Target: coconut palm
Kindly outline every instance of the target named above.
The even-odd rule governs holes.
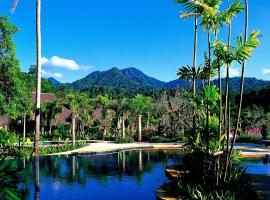
[[[198,25],[198,18],[202,12],[203,10],[201,6],[197,6],[194,2],[196,1],[184,0],[176,0],[176,2],[183,5],[186,9],[186,11],[185,12],[181,12],[181,18],[186,19],[190,17],[194,17],[194,34],[193,53],[193,68],[196,69],[197,47],[197,43]],[[193,110],[193,128],[194,134],[196,131],[196,116],[195,107]],[[193,92],[194,98],[196,94],[194,89]],[[194,85],[193,88],[195,85],[194,83]]]
[[[70,110],[71,110],[72,114],[71,119],[72,117],[72,145],[75,146],[76,134],[76,121],[79,115],[80,109],[80,103],[79,105],[80,98],[78,93],[70,93],[65,97],[64,102],[65,103],[68,105]]]
[[[253,31],[249,37],[247,36],[248,22],[248,3],[246,0],[246,16],[245,29],[245,33],[244,40],[242,36],[237,37],[236,40],[237,46],[235,49],[235,60],[239,62],[242,66],[241,80],[240,85],[240,97],[237,118],[236,126],[233,134],[233,138],[231,146],[229,153],[229,157],[231,156],[235,141],[236,135],[238,131],[240,121],[242,104],[242,100],[244,88],[244,75],[245,65],[246,61],[250,58],[254,50],[260,43],[259,39],[260,33],[259,31]]]
[[[37,64],[36,91],[36,108],[35,123],[36,121],[35,130],[34,149],[34,155],[38,156],[39,152],[39,144],[40,124],[40,106],[41,86],[41,37],[40,20],[41,4],[41,0],[36,0],[36,48]]]

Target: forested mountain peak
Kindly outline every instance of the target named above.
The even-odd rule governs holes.
[[[120,91],[128,90],[139,93],[150,89],[171,88],[188,88],[191,84],[187,81],[177,79],[172,81],[166,82],[161,81],[155,78],[149,76],[144,73],[138,69],[133,67],[122,69],[116,68],[118,67],[114,67],[106,71],[95,71],[83,78],[67,85],[70,89],[77,90],[91,90],[92,87],[99,88],[108,88],[111,90],[122,90]],[[245,80],[245,93],[253,90],[257,90],[264,87],[270,86],[270,81],[260,80],[255,78],[251,78],[247,77]],[[238,91],[240,86],[240,77],[235,77],[230,79],[231,85],[231,91]],[[197,88],[200,89],[203,85],[201,81],[197,81]],[[216,79],[211,82],[216,85],[219,83]],[[222,79],[222,84],[225,88],[225,79]]]

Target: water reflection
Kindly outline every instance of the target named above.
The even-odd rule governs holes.
[[[244,159],[241,163],[241,165],[247,168],[247,172],[248,174],[265,175],[270,175],[270,161],[269,156],[267,156],[263,158],[248,158]]]
[[[22,188],[27,188],[29,191],[22,195],[22,199],[89,199],[91,195],[91,199],[118,199],[116,200],[127,199],[127,194],[129,199],[156,199],[155,192],[166,180],[164,173],[164,166],[171,164],[182,162],[183,153],[178,151],[137,150],[135,151],[122,151],[114,154],[93,156],[88,155],[78,156],[50,156],[22,159],[15,161],[20,169],[24,172],[24,183],[19,185]]]

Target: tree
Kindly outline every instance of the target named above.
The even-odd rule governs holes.
[[[36,92],[36,103],[35,122],[36,122],[35,126],[35,130],[34,149],[34,155],[37,156],[39,155],[39,144],[40,124],[40,108],[41,88],[41,37],[40,20],[41,4],[41,0],[36,0],[36,43],[37,69],[37,73]]]
[[[43,120],[45,120],[47,125],[47,131],[50,136],[52,132],[52,124],[54,120],[55,120],[57,116],[62,110],[63,106],[61,101],[57,100],[53,101],[52,101],[44,103],[42,107],[41,105],[41,111]]]
[[[79,101],[80,103],[80,97],[78,93],[68,93],[64,100],[64,103],[68,105],[70,110],[71,110],[72,114],[72,131],[72,145],[75,146],[76,134],[76,119],[78,118],[80,110],[80,106]]]

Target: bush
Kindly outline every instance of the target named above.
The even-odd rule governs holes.
[[[89,128],[85,129],[84,138],[90,140],[98,140],[103,139],[103,136],[100,132],[99,127],[87,127]]]
[[[70,133],[70,128],[69,126],[61,125],[63,124],[58,124],[53,131],[54,139],[63,139],[70,138],[71,134]]]
[[[115,139],[115,142],[118,143],[133,143],[134,141],[135,140],[131,137],[127,135],[127,137],[126,135],[123,139],[121,136],[117,136]]]
[[[62,152],[69,151],[76,149],[81,148],[85,146],[86,146],[86,144],[82,142],[77,142],[75,146],[72,145],[67,143],[62,145],[52,146],[40,146],[39,149],[39,155],[42,156],[50,154],[58,153]],[[15,152],[14,156],[20,155],[25,157],[29,157],[33,155],[33,147],[25,147],[20,149],[20,154],[18,148],[16,147],[14,152]]]
[[[19,141],[17,135],[13,132],[9,132],[5,130],[1,129],[0,130],[0,150],[2,154],[6,154],[8,155],[12,153],[13,151],[13,146],[14,148]]]
[[[172,142],[173,140],[172,139],[164,137],[165,136],[151,136],[150,138],[149,136],[149,141],[155,143]]]
[[[245,134],[241,134],[240,136],[236,138],[236,142],[239,143],[249,143],[256,144],[260,142],[260,141],[263,137],[260,135],[255,135]]]

